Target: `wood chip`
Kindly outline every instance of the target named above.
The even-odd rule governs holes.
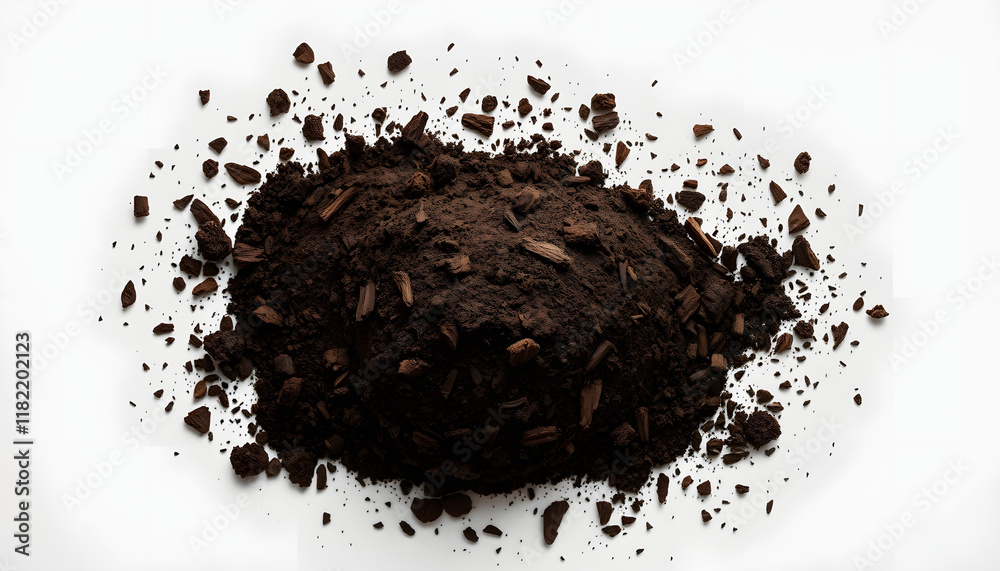
[[[363,321],[374,309],[376,298],[376,283],[370,280],[366,285],[360,288],[358,305],[356,311],[356,321]]]
[[[499,528],[491,524],[484,527],[483,532],[489,535],[492,535],[496,537],[502,537],[503,533]]]
[[[591,107],[596,111],[602,111],[611,110],[616,107],[616,96],[612,93],[598,93],[593,95],[591,101]]]
[[[203,265],[201,261],[186,255],[184,255],[178,264],[180,270],[192,277],[198,277],[201,273]]]
[[[617,144],[615,157],[616,163],[616,167],[620,167],[627,158],[630,153],[630,147],[620,140]]]
[[[589,372],[593,370],[602,363],[604,359],[608,356],[615,347],[610,341],[606,340],[600,343],[591,356],[586,366],[586,371]]]
[[[194,196],[195,195],[191,194],[183,197],[179,199],[173,201],[173,206],[178,210],[182,210],[187,207],[189,203],[193,200]]]
[[[714,372],[719,373],[726,371],[729,367],[727,361],[723,355],[716,353],[711,355],[711,367]]]
[[[408,359],[400,362],[398,369],[398,373],[403,376],[409,378],[417,378],[427,372],[430,368],[429,364],[419,359]]]
[[[415,217],[415,220],[418,225],[424,224],[428,220],[428,216],[425,210],[425,200],[421,199],[418,206],[418,210]]]
[[[688,276],[694,268],[694,260],[678,242],[671,238],[661,235],[658,236],[667,265],[682,277]]]
[[[583,222],[565,226],[562,230],[563,238],[567,245],[582,248],[596,247],[600,245],[600,239],[597,224],[593,222]]]
[[[524,446],[537,446],[557,440],[559,435],[558,430],[555,426],[546,426],[527,430],[523,432],[520,439],[520,443]]]
[[[429,117],[427,113],[423,111],[418,111],[402,129],[401,134],[403,140],[411,144],[415,144],[422,138]]]
[[[793,234],[804,230],[809,227],[810,223],[801,206],[802,205],[796,205],[788,220],[788,230],[790,234]]]
[[[515,196],[514,203],[514,209],[518,212],[524,214],[528,213],[540,204],[541,200],[541,194],[535,186],[527,185]]]
[[[734,316],[733,321],[732,330],[735,335],[743,335],[745,326],[745,319],[743,314],[739,313]]]
[[[580,426],[585,429],[589,427],[592,421],[593,415],[599,405],[602,388],[602,382],[599,378],[585,384],[581,390],[580,401]]]
[[[305,64],[309,64],[313,63],[315,59],[313,49],[306,43],[301,43],[295,50],[292,55],[297,62]]]
[[[699,138],[704,136],[714,131],[714,127],[709,124],[696,124],[693,128],[694,135]]]
[[[211,420],[211,413],[207,406],[202,406],[189,412],[185,417],[184,422],[200,434],[204,435],[209,432]]]
[[[697,211],[702,206],[706,199],[705,195],[697,191],[691,190],[684,190],[677,193],[676,202],[681,206],[691,211]]]
[[[470,257],[464,253],[445,260],[445,265],[449,273],[456,276],[469,273],[472,271]]]
[[[233,247],[232,257],[235,263],[244,266],[257,263],[264,261],[264,250],[261,248],[253,247],[246,244],[237,242]]]
[[[614,508],[611,502],[605,501],[597,501],[596,505],[598,512],[599,522],[602,526],[607,524],[610,520],[613,514]]]
[[[693,218],[689,217],[684,224],[686,231],[701,251],[712,258],[717,258],[718,252],[712,242],[706,235],[701,228],[700,224]]]
[[[769,185],[770,191],[774,200],[774,204],[778,204],[782,202],[788,196],[779,185],[775,181],[771,181]]]
[[[121,296],[121,303],[123,309],[127,308],[135,303],[137,296],[135,286],[132,280],[129,280],[123,289]]]
[[[508,362],[514,367],[520,367],[532,360],[537,355],[540,350],[539,344],[532,339],[528,338],[524,338],[514,343],[507,348],[508,358]]]
[[[360,191],[360,187],[352,187],[341,191],[335,197],[333,201],[326,205],[321,207],[319,213],[320,218],[325,222],[329,221],[332,217],[345,208],[357,195]]]
[[[332,84],[335,80],[335,74],[332,67],[332,63],[328,61],[317,66],[319,72],[324,85],[328,85]]]
[[[527,77],[527,81],[530,87],[537,93],[541,95],[545,95],[550,88],[550,84],[543,80],[534,76],[528,75]]]
[[[153,333],[157,335],[162,335],[170,333],[174,331],[174,325],[170,323],[161,323],[153,327]]]
[[[618,113],[613,111],[611,112],[594,116],[592,122],[594,131],[599,134],[606,132],[617,127],[620,121]]]
[[[210,277],[195,286],[192,290],[192,295],[195,296],[205,295],[213,292],[218,289],[218,284],[215,279]]]
[[[554,542],[558,535],[558,529],[564,516],[569,509],[569,505],[567,501],[563,500],[554,502],[545,508],[543,515],[543,536],[546,544],[550,545]]]
[[[656,489],[657,496],[659,504],[664,504],[668,496],[670,478],[661,472],[657,478]]]
[[[439,329],[440,329],[442,340],[447,347],[452,350],[457,350],[459,339],[459,333],[457,325],[453,322],[446,322],[441,325]]]
[[[515,232],[519,232],[521,228],[521,224],[511,208],[507,207],[504,211],[504,218],[507,223]]]
[[[775,344],[774,353],[777,354],[790,350],[792,346],[793,342],[793,338],[791,334],[787,333],[782,333],[778,338]]]
[[[413,303],[413,295],[409,276],[406,272],[400,271],[395,271],[392,275],[401,295],[403,303],[408,307],[412,307]]]
[[[226,139],[222,137],[219,137],[209,142],[208,145],[216,154],[221,154],[223,150],[224,150],[228,143]]]
[[[841,322],[839,325],[831,326],[831,329],[833,334],[834,344],[833,348],[836,349],[842,343],[845,338],[849,328],[848,324]]]
[[[149,206],[148,197],[139,195],[134,195],[134,217],[137,218],[147,217],[149,214]]]
[[[231,162],[224,165],[231,178],[238,184],[242,185],[255,184],[261,182],[261,174],[256,170],[250,167]]]
[[[493,135],[495,118],[489,115],[470,113],[465,113],[462,117],[461,122],[464,127],[477,132],[488,138]]]
[[[274,309],[267,305],[262,305],[252,313],[263,322],[268,324],[280,326],[284,324],[284,320],[280,314]]]
[[[680,292],[674,299],[676,306],[676,313],[682,322],[687,322],[699,308],[701,303],[701,298],[697,291],[692,285],[688,285],[685,289]]]
[[[636,428],[640,441],[644,442],[649,441],[650,434],[649,433],[649,411],[647,407],[638,407],[635,414],[636,420]]]
[[[818,258],[812,249],[810,244],[804,236],[798,235],[793,242],[792,250],[795,264],[801,266],[818,271],[820,268],[820,263]]]
[[[560,247],[547,242],[535,241],[527,237],[522,243],[522,247],[526,250],[542,259],[559,266],[567,266],[571,264],[572,258]]]

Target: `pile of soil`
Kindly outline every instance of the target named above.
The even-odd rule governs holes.
[[[419,112],[395,137],[368,144],[358,135],[347,135],[345,149],[319,155],[315,165],[282,163],[249,199],[231,251],[239,270],[227,285],[234,322],[205,337],[204,346],[226,376],[237,380],[256,372],[255,442],[274,448],[294,483],[309,486],[320,458],[336,459],[366,479],[412,481],[435,495],[457,490],[497,493],[561,479],[604,480],[624,491],[643,488],[652,470],[701,445],[700,427],[707,421],[728,429],[726,463],[739,461],[780,434],[776,419],[760,410],[750,419],[726,392],[728,373],[769,348],[782,322],[800,316],[782,285],[795,256],[778,253],[764,236],[725,246],[702,230],[698,218],[681,219],[654,196],[652,185],[605,187],[605,170],[597,160],[581,166],[542,136],[497,154],[470,152],[424,133],[428,115]],[[207,260],[219,259],[230,246],[216,231],[214,215],[202,213],[199,243]],[[234,466],[241,475],[257,473],[267,465],[257,448],[245,448]],[[709,442],[708,454],[722,454],[722,442]],[[737,250],[747,263],[737,269]]]

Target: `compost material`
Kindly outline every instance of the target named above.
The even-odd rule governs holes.
[[[580,165],[541,137],[522,153],[510,145],[501,153],[470,152],[424,133],[427,115],[419,112],[396,136],[369,144],[359,136],[347,135],[345,148],[321,150],[315,164],[281,163],[250,198],[230,251],[239,270],[228,282],[229,310],[236,324],[205,336],[204,347],[225,375],[236,380],[256,372],[255,442],[273,448],[296,484],[308,486],[321,458],[337,459],[364,479],[413,481],[435,495],[458,490],[495,493],[562,479],[606,480],[621,490],[638,491],[656,468],[701,445],[699,426],[723,412],[730,432],[728,458],[740,459],[781,433],[776,420],[765,412],[746,413],[727,407],[726,374],[769,347],[783,322],[800,316],[781,284],[793,262],[793,252],[777,253],[768,238],[756,237],[740,245],[719,243],[699,220],[663,207],[648,180],[635,186],[604,186],[604,166],[597,162]],[[206,259],[215,260],[229,253],[214,216],[203,216],[198,242]],[[233,464],[240,476],[263,470],[263,458],[255,448],[243,448]],[[747,262],[736,274],[715,258],[734,256],[737,245]]]

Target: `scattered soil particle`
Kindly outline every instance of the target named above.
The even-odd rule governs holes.
[[[693,131],[696,138],[700,138],[714,131],[714,126],[707,124],[697,124],[693,126]]]
[[[203,162],[202,169],[204,176],[208,179],[210,179],[217,175],[219,171],[219,164],[217,160],[212,159],[208,159]]]
[[[616,106],[616,99],[614,93],[599,93],[592,96],[590,107],[595,111],[608,111],[613,110]]]
[[[139,195],[135,195],[133,204],[134,216],[136,218],[148,217],[149,213],[149,206],[148,197]]]
[[[443,505],[441,500],[437,498],[413,498],[410,509],[416,518],[423,523],[429,523],[434,521],[442,515],[443,511]]]
[[[810,223],[801,206],[802,205],[796,205],[789,217],[788,222],[788,230],[790,234],[798,233],[809,227]]]
[[[135,286],[133,281],[129,280],[123,289],[121,296],[121,303],[123,309],[127,308],[135,303],[137,296]]]
[[[230,461],[234,471],[238,475],[242,478],[252,477],[264,472],[268,465],[268,455],[262,446],[256,443],[249,443],[242,446],[234,446],[230,454]]]
[[[266,100],[270,110],[270,116],[274,117],[288,112],[290,110],[291,102],[286,92],[279,88],[271,91]]]
[[[498,101],[496,97],[492,95],[487,95],[482,98],[481,106],[483,113],[489,113],[496,109],[498,105]]]
[[[757,410],[750,414],[744,424],[743,429],[744,435],[748,444],[758,449],[770,442],[778,438],[781,434],[780,424],[775,417],[768,413],[763,411]]]
[[[317,141],[325,139],[324,132],[324,128],[321,117],[317,115],[311,114],[305,117],[302,130],[303,135],[307,141]]]
[[[833,348],[836,349],[842,343],[846,336],[847,332],[849,328],[848,324],[842,322],[838,325],[832,326],[832,330],[834,342]]]
[[[208,143],[208,146],[217,154],[221,154],[223,150],[224,150],[228,143],[226,139],[222,137],[219,137]]]
[[[801,152],[796,158],[794,162],[794,167],[797,173],[801,174],[805,174],[809,170],[812,158],[808,152]]]
[[[529,75],[527,77],[527,81],[532,90],[533,90],[540,95],[545,95],[551,87],[549,83],[539,78]]]
[[[599,134],[606,132],[613,129],[618,126],[620,120],[617,112],[612,111],[612,112],[594,116],[592,123],[595,132]]]
[[[882,319],[888,316],[889,314],[882,305],[875,305],[870,309],[865,312],[873,319]]]
[[[238,184],[243,185],[256,184],[261,181],[261,174],[256,170],[250,167],[236,163],[225,163],[225,167],[231,178]]]
[[[335,80],[335,74],[331,62],[324,62],[326,63],[319,64],[317,68],[321,76],[322,81],[324,85],[328,85],[332,84]]]
[[[412,63],[411,57],[407,54],[405,50],[401,50],[390,55],[387,60],[387,64],[388,70],[392,73],[397,73],[402,71]]]
[[[471,130],[475,131],[488,138],[492,136],[494,128],[494,117],[482,114],[467,113],[462,116],[461,121],[463,126]]]
[[[788,196],[776,182],[772,181],[769,184],[769,188],[774,201],[776,205],[782,202]]]
[[[602,526],[608,524],[613,514],[614,509],[612,503],[605,501],[598,501],[596,505],[598,513],[599,524]]]
[[[311,47],[305,43],[301,43],[295,50],[292,55],[297,62],[304,64],[312,64],[315,60],[314,52]]]
[[[208,433],[211,421],[211,413],[207,406],[202,406],[193,410],[187,414],[184,420],[186,424],[199,433],[203,435]]]
[[[558,530],[563,518],[569,509],[569,505],[568,501],[562,500],[551,503],[543,512],[543,536],[544,540],[547,545],[552,545],[558,535]]]

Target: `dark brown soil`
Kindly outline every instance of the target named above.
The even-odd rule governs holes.
[[[319,458],[339,458],[345,466],[372,480],[408,479],[438,493],[464,489],[487,493],[511,491],[529,483],[590,478],[633,492],[644,485],[653,469],[700,445],[699,426],[725,406],[727,369],[747,363],[752,351],[768,348],[782,321],[799,317],[781,285],[793,257],[779,255],[762,236],[738,247],[748,262],[739,279],[696,247],[677,214],[652,197],[652,186],[604,188],[602,166],[595,162],[579,169],[571,156],[557,154],[540,138],[521,154],[512,147],[496,157],[409,132],[407,139],[379,140],[371,147],[358,137],[346,141],[350,152],[320,153],[318,169],[283,163],[250,198],[233,250],[244,266],[228,283],[236,329],[207,335],[204,346],[230,379],[256,372],[258,441],[275,448],[293,483],[309,486]],[[744,455],[745,438],[733,439],[731,454]],[[731,425],[739,431],[747,413],[739,413]]]

